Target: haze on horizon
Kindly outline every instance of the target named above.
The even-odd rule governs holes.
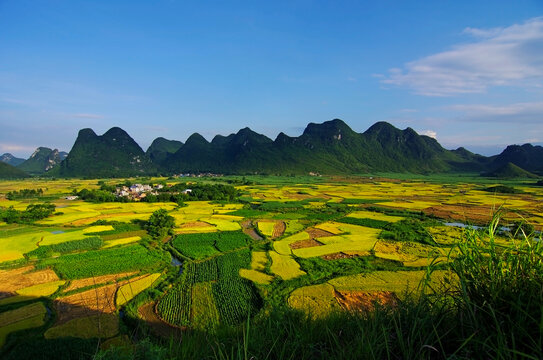
[[[216,134],[227,135],[247,126],[274,139],[280,131],[298,137],[309,122],[319,123],[338,117],[359,133],[378,121],[386,121],[399,128],[411,127],[422,134],[433,136],[446,148],[464,147],[484,155],[495,155],[508,144],[543,143],[543,3],[538,0],[501,1],[426,1],[415,4],[396,0],[373,2],[343,1],[336,2],[316,1],[236,2],[203,1],[192,4],[180,1],[50,1],[8,0],[0,2],[0,151],[27,158],[39,145],[69,151],[80,128],[91,128],[99,135],[116,125],[124,129],[145,149],[158,136],[183,141],[195,131],[210,140]]]

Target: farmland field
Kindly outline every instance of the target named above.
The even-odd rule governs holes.
[[[153,319],[152,329],[160,328],[160,334],[170,334],[190,328],[205,332],[214,332],[224,326],[238,327],[252,318],[261,320],[274,308],[294,309],[314,319],[324,318],[332,313],[370,309],[376,304],[397,304],[426,278],[426,266],[432,262],[441,266],[427,283],[438,289],[441,283],[454,284],[456,280],[448,277],[446,267],[459,255],[456,246],[464,237],[466,225],[486,226],[499,207],[504,228],[512,228],[518,220],[530,223],[537,232],[543,230],[543,191],[527,181],[507,184],[523,192],[503,194],[484,191],[488,183],[427,178],[405,180],[362,177],[299,178],[307,183],[298,183],[295,178],[249,176],[237,189],[242,193],[238,202],[189,201],[181,205],[174,203],[97,203],[64,199],[75,189],[99,187],[96,180],[32,180],[0,182],[0,210],[10,206],[23,211],[28,204],[49,201],[56,206],[56,214],[35,222],[0,224],[0,346],[0,356],[17,344],[18,333],[29,334],[45,342],[70,336],[82,339],[110,339],[130,334],[147,319]],[[176,221],[171,233],[159,240],[149,235],[144,225],[154,211],[163,208]],[[44,188],[43,199],[6,200],[3,194],[14,190]],[[496,243],[505,246],[511,243],[513,234],[504,229],[496,238]],[[193,181],[240,181],[236,176],[222,179],[198,179]]]

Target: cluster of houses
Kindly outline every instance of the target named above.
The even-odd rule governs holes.
[[[158,190],[162,189],[163,185],[159,184],[155,186],[152,186],[147,184],[141,185],[143,184],[134,184],[129,187],[128,186],[116,187],[115,195],[119,197],[128,197],[134,200],[142,199],[148,195],[146,194],[158,195]]]

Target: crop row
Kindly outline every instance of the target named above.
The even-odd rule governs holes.
[[[140,245],[134,245],[130,246],[103,250],[90,251],[76,254],[66,255],[56,258],[41,261],[38,265],[40,268],[52,266],[57,274],[65,279],[74,279],[139,270],[143,270],[158,269],[166,265],[170,260],[170,255],[165,252],[161,252],[157,250],[150,250]]]
[[[160,316],[169,323],[180,326],[189,325],[191,321],[201,319],[201,313],[203,308],[213,309],[222,323],[231,324],[237,324],[256,312],[261,306],[261,300],[252,283],[239,276],[239,269],[249,267],[251,260],[251,252],[248,249],[230,253],[201,262],[187,264],[178,284],[171,289],[158,304],[157,309]],[[216,321],[211,318],[207,320],[212,324]],[[210,285],[211,291],[205,290]],[[197,295],[197,299],[191,298]]]
[[[223,231],[225,232],[186,234],[180,235],[175,238],[172,243],[175,248],[183,254],[193,259],[202,259],[211,256],[220,252],[225,252],[237,249],[246,246],[250,239],[247,235],[240,231]]]

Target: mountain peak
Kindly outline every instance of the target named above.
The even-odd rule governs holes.
[[[84,138],[93,137],[97,137],[97,134],[90,128],[85,128],[78,131],[78,138]]]
[[[303,132],[303,136],[320,138],[322,140],[337,140],[339,141],[346,136],[356,134],[345,122],[339,119],[334,119],[329,121],[326,121],[320,124],[313,123],[309,123]]]
[[[186,139],[185,145],[202,144],[209,144],[209,143],[203,136],[196,132],[195,132]]]
[[[38,147],[30,157],[30,158],[25,161],[18,166],[21,169],[32,174],[40,174],[48,171],[61,162],[64,158],[63,154],[66,153],[60,153],[57,148],[53,150],[49,148],[45,147]]]
[[[26,160],[24,159],[15,157],[10,153],[4,153],[4,154],[0,156],[0,162],[6,163],[13,166],[16,166],[24,162]]]
[[[121,128],[119,127],[112,127],[105,133],[101,136],[105,139],[117,140],[119,138],[131,138],[127,132]]]
[[[141,148],[130,136],[127,132],[118,127],[113,127],[101,136],[96,135],[92,129],[82,129],[71,150],[67,157],[61,162],[59,169],[52,172],[61,176],[90,176],[119,177],[145,175],[156,172],[156,168],[145,154]]]
[[[383,121],[379,121],[374,124],[364,132],[364,134],[369,135],[376,135],[384,133],[391,133],[400,131],[400,130],[391,124],[387,122]]]

